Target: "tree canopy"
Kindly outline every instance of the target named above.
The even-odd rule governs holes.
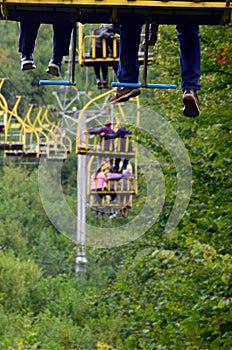
[[[200,97],[201,115],[195,119],[189,119],[181,115],[182,102],[181,98],[178,48],[175,27],[162,25],[160,29],[158,42],[154,49],[155,59],[149,68],[149,79],[154,80],[161,78],[164,82],[177,84],[178,88],[175,92],[161,91],[144,91],[142,99],[143,105],[154,113],[158,111],[176,130],[188,152],[192,169],[192,191],[190,201],[182,219],[171,235],[164,234],[163,228],[174,201],[173,194],[176,184],[176,172],[168,152],[152,135],[138,131],[138,140],[160,160],[167,191],[167,195],[159,219],[139,238],[127,244],[113,248],[99,248],[87,247],[87,271],[75,275],[74,266],[77,246],[53,226],[46,214],[41,202],[38,186],[38,165],[24,165],[16,160],[1,159],[0,204],[1,221],[0,236],[0,349],[98,350],[215,350],[232,348],[231,274],[232,270],[231,215],[231,98],[232,65],[231,50],[232,37],[231,26],[201,26],[202,69]],[[51,55],[52,33],[49,25],[41,25],[34,56],[39,65],[35,72],[24,74],[20,72],[19,57],[17,51],[18,23],[1,21],[0,70],[1,77],[9,77],[9,82],[2,87],[9,106],[13,106],[17,93],[26,96],[22,109],[30,103],[41,105],[55,104],[51,89],[38,87],[37,82],[43,75]],[[62,168],[62,183],[67,202],[76,211],[76,155],[71,153]],[[85,68],[78,67],[81,88],[91,89],[96,94],[93,71],[89,71],[90,79],[86,88]],[[137,210],[143,206],[143,191],[135,199],[131,215],[137,215]],[[107,221],[107,226],[118,227],[130,222],[130,216],[120,221]],[[94,213],[88,212],[89,223],[101,226],[106,224],[97,222]],[[143,178],[141,169],[140,185],[143,190]],[[54,202],[54,210],[59,210],[58,206]]]

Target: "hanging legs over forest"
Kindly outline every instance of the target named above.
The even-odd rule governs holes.
[[[199,26],[191,24],[180,24],[176,26],[178,39],[180,50],[180,68],[182,81],[183,101],[184,106],[183,111],[184,115],[190,117],[197,117],[200,113],[199,103],[197,93],[200,88],[199,80],[201,71],[200,70],[201,57],[200,54],[200,43]],[[123,23],[120,27],[120,35],[119,66],[117,74],[118,81],[121,83],[138,83],[139,75],[139,70],[138,53],[142,28],[142,23]],[[131,98],[140,95],[140,88],[119,87],[117,90],[116,95],[111,98],[111,103],[126,102]]]
[[[59,23],[53,23],[53,52],[52,57],[48,65],[46,72],[55,76],[59,76],[61,71],[61,67],[63,56],[69,55],[69,47],[71,36],[72,31],[74,24],[71,22],[65,22]],[[21,21],[20,24],[19,47],[18,51],[21,53],[21,70],[30,70],[36,68],[33,55],[37,36],[40,25],[40,23],[35,20],[31,21]]]

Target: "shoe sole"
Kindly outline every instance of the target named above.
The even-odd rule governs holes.
[[[32,70],[36,68],[35,64],[33,64],[30,62],[26,63],[25,63],[21,65],[21,70],[24,71],[28,70]]]
[[[185,97],[183,100],[184,105],[183,114],[188,117],[192,117],[194,118],[198,116],[199,116],[200,112],[194,99],[191,95],[190,97]]]
[[[129,100],[130,98],[138,96],[141,93],[139,89],[136,89],[132,90],[126,94],[121,96],[122,97],[116,98],[112,101],[110,102],[113,104],[120,102],[125,102]]]
[[[107,89],[108,88],[109,88],[108,84],[105,82],[103,82],[102,85],[102,87]]]
[[[59,77],[60,76],[59,71],[59,67],[54,65],[55,66],[50,65],[50,67],[49,65],[46,71],[47,73],[52,75],[55,76]]]

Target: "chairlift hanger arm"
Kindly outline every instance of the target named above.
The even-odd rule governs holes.
[[[59,1],[55,0],[20,0],[16,2],[15,0],[0,0],[3,15],[9,20],[13,20],[18,21],[24,19],[30,19],[33,13],[43,23],[51,23],[55,21],[66,20],[70,20],[75,22],[88,23],[108,23],[115,20],[119,22],[131,20],[135,20],[142,21],[143,23],[155,21],[161,24],[191,23],[204,24],[220,24],[228,22],[231,5],[230,0],[183,1],[137,0],[63,0]]]

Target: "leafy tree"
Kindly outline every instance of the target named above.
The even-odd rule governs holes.
[[[139,130],[136,135],[140,143],[149,149],[160,161],[165,179],[167,191],[164,207],[159,219],[143,236],[131,243],[114,249],[87,249],[88,264],[86,273],[75,275],[73,271],[76,246],[56,230],[48,219],[41,203],[38,187],[38,167],[20,167],[13,161],[10,166],[3,166],[5,161],[1,159],[0,204],[1,219],[0,238],[0,348],[25,349],[86,349],[149,350],[164,349],[172,350],[228,349],[232,348],[231,335],[231,213],[230,205],[231,181],[231,114],[230,110],[231,70],[231,25],[225,26],[201,26],[202,60],[202,88],[199,94],[202,112],[199,118],[191,120],[182,116],[178,45],[174,26],[161,26],[159,41],[154,49],[155,61],[149,68],[149,78],[151,82],[177,83],[177,91],[154,92],[150,89],[144,90],[140,100],[154,113],[158,111],[175,128],[188,150],[193,172],[191,200],[185,215],[170,236],[163,234],[163,223],[166,222],[172,206],[176,183],[175,170],[168,152],[151,135]],[[27,96],[20,107],[23,115],[28,103],[55,104],[50,88],[38,88],[37,83],[44,73],[51,51],[51,25],[41,25],[35,55],[38,69],[28,74],[19,73],[19,56],[17,51],[18,24],[1,21],[2,44],[0,49],[1,61],[1,74],[11,79],[2,88],[10,107],[14,104],[16,94],[23,94]],[[62,170],[62,183],[67,200],[75,211],[76,191],[76,156],[72,155]],[[56,197],[55,166],[47,177],[47,196],[54,199],[50,209],[59,214],[59,203]],[[145,180],[140,167],[140,192],[136,201],[138,207],[133,209],[135,216],[145,198]],[[81,82],[80,86],[85,88],[85,71],[78,67]],[[92,224],[98,224],[91,212],[88,217]],[[126,221],[119,220],[111,225],[117,228]]]

